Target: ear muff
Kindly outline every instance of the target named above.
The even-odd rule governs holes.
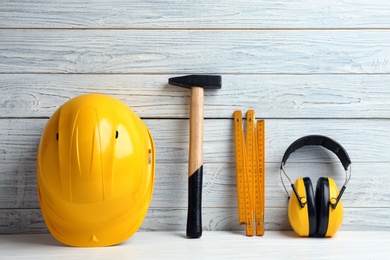
[[[295,232],[300,236],[314,236],[316,233],[317,225],[317,221],[315,201],[315,197],[312,184],[311,179],[306,177],[297,179],[295,183],[295,188],[298,195],[299,193],[299,197],[292,194],[289,201],[288,210],[288,216],[290,224]]]
[[[290,224],[294,231],[300,236],[306,236],[329,237],[333,236],[341,226],[343,218],[343,208],[341,198],[348,182],[351,177],[351,172],[347,170],[352,163],[345,149],[335,141],[327,137],[314,135],[312,136],[306,136],[299,139],[289,146],[284,155],[282,161],[280,174],[283,185],[288,195],[287,189],[284,184],[282,176],[282,171],[290,182],[293,190],[293,195],[289,196],[288,213]],[[346,172],[346,179],[340,193],[333,179],[326,177],[322,177],[318,180],[314,195],[312,184],[309,178],[298,178],[294,186],[284,170],[284,166],[289,156],[298,149],[307,145],[319,145],[333,152],[338,157]]]
[[[345,186],[343,188],[340,193],[339,191],[336,184],[332,178],[326,178],[328,179],[329,187],[329,194],[327,206],[328,210],[328,226],[327,230],[325,234],[325,237],[330,237],[334,235],[338,230],[340,227],[342,223],[343,217],[343,207],[341,199],[337,200],[337,198],[339,198],[343,191]],[[334,209],[333,205],[337,202],[337,206]]]
[[[343,217],[343,209],[341,199],[334,210],[331,204],[339,194],[337,187],[333,179],[325,177],[322,177],[318,180],[315,193],[310,178],[306,177],[297,179],[294,186],[299,197],[292,194],[289,201],[288,210],[288,216],[292,229],[300,236],[307,236],[312,237],[316,236],[321,237],[331,237],[336,233],[341,225]]]
[[[324,237],[326,233],[328,228],[329,212],[329,185],[328,178],[322,177],[320,178],[319,178],[317,183],[315,195],[315,200],[317,215],[317,227],[316,234],[321,237]]]
[[[342,202],[343,201],[339,200],[337,207],[333,209],[332,205],[335,201],[339,194],[337,187],[333,179],[326,177],[320,177],[317,183],[315,198],[315,202],[317,213],[317,228],[316,235],[320,237],[330,237],[334,235],[337,231],[341,225],[343,217],[343,209]]]

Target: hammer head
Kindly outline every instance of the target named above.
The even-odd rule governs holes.
[[[188,75],[186,76],[170,78],[169,79],[169,84],[180,86],[186,88],[197,87],[201,87],[205,89],[221,89],[222,83],[222,81],[221,76],[215,75]]]

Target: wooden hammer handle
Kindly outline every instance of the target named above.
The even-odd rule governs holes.
[[[188,204],[187,226],[187,230],[186,234],[188,238],[199,238],[202,234],[202,222],[201,203],[202,199],[203,165],[203,140],[204,118],[204,89],[201,87],[192,87],[191,101],[190,106],[190,143],[188,171],[189,177]]]

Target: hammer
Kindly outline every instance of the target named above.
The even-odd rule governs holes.
[[[204,112],[204,89],[221,89],[222,81],[221,76],[211,75],[190,75],[186,76],[169,78],[169,84],[191,89],[190,116],[190,134],[189,157],[188,170],[189,182],[188,191],[188,202],[187,225],[186,234],[187,238],[199,238],[202,234],[202,215],[201,211],[202,191],[203,167],[203,144]]]

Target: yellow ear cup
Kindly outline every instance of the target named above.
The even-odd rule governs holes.
[[[316,225],[316,221],[314,199],[314,194],[310,179],[308,178],[298,178],[295,183],[295,188],[300,198],[299,202],[299,200],[295,194],[291,194],[288,207],[288,216],[291,226],[296,233],[300,236],[311,236],[315,234]],[[302,207],[300,201],[303,203],[305,207]]]
[[[337,186],[332,178],[328,178],[329,184],[329,214],[328,227],[327,231],[325,235],[326,237],[330,237],[334,235],[338,230],[340,227],[342,223],[343,217],[343,208],[342,201],[340,200],[337,205],[337,206],[334,210],[332,206],[331,205],[332,201],[335,202],[335,198],[337,198],[339,194],[339,190],[338,190]]]

